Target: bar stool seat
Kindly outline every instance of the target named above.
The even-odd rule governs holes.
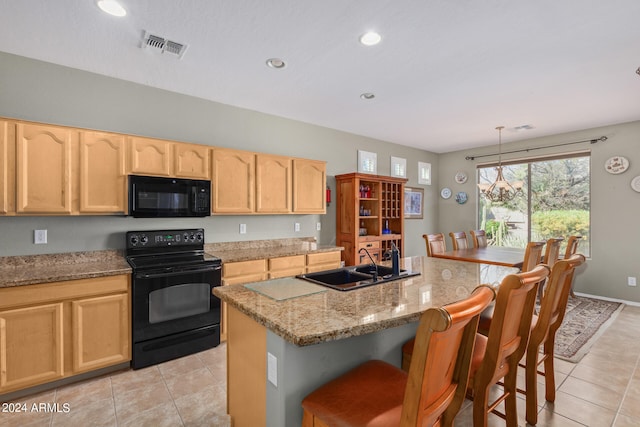
[[[363,363],[346,374],[320,387],[305,399],[305,410],[311,412],[329,426],[338,425],[380,427],[399,426],[408,374],[394,366],[379,360],[372,360]]]

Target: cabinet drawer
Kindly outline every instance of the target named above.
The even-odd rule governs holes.
[[[367,242],[363,242],[359,243],[359,245],[358,249],[366,248],[367,249],[379,249],[380,247],[380,241],[365,241]]]
[[[245,261],[228,263],[223,264],[223,278],[228,279],[236,276],[249,275],[253,275],[266,272],[266,260],[262,259],[258,260]]]
[[[21,286],[0,289],[0,309],[17,306],[26,305],[32,305],[45,303],[112,293],[128,292],[130,278],[129,274],[121,275],[109,276],[87,279],[82,279],[41,284]]]
[[[341,260],[341,255],[340,251],[335,251],[333,252],[328,252],[307,254],[307,266],[311,266],[315,265],[337,263],[338,267]]]
[[[297,256],[289,256],[285,257],[271,258],[268,260],[269,264],[269,271],[271,272],[280,270],[284,270],[300,268],[304,271],[305,263],[305,255],[299,255]]]

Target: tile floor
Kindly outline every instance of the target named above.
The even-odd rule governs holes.
[[[217,348],[141,370],[120,372],[20,399],[30,407],[34,403],[49,403],[69,404],[69,412],[45,413],[0,413],[0,426],[137,426],[226,426],[230,426],[230,421],[226,413],[226,349],[224,344]],[[613,323],[597,341],[586,356],[577,365],[556,359],[556,383],[558,390],[555,404],[545,402],[542,383],[539,389],[539,401],[540,409],[538,426],[613,426],[620,427],[640,425],[640,370],[640,307],[626,306]],[[456,419],[456,426],[471,426],[471,402],[467,402]],[[526,426],[524,419],[524,399],[518,398],[519,426]],[[489,419],[489,426],[504,426],[504,420],[492,415]]]

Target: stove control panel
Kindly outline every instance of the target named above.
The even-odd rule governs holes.
[[[143,231],[131,231],[126,233],[126,244],[128,249],[133,248],[152,248],[176,246],[191,246],[195,245],[202,246],[204,243],[204,229],[184,229],[182,230],[165,230]]]

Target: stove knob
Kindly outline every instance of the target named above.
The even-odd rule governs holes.
[[[188,233],[184,233],[183,238],[183,239],[185,242],[188,241],[189,238]]]
[[[203,234],[199,232],[196,234],[196,238],[199,242],[203,241]]]
[[[144,244],[148,243],[148,237],[146,235],[142,235],[140,238],[140,242],[144,245]]]
[[[136,246],[138,244],[139,240],[138,236],[136,235],[132,235],[130,238],[130,243],[132,246]]]
[[[193,234],[190,235],[190,240],[193,241],[195,240],[195,235]]]

